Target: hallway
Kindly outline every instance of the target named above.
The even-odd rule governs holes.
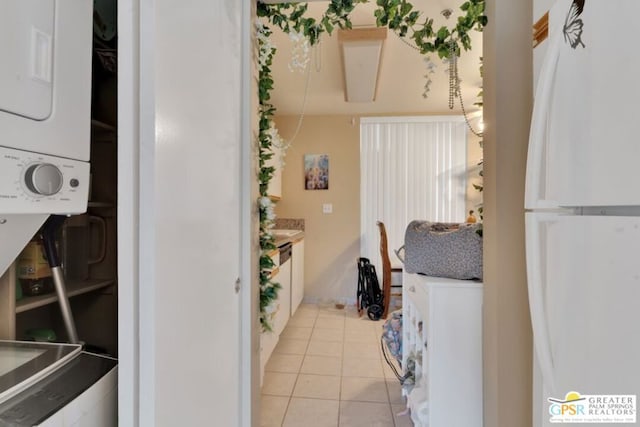
[[[365,317],[359,318],[354,306],[340,310],[333,307],[302,304],[289,322],[271,358],[266,366],[261,401],[261,426],[318,427],[407,427],[412,426],[409,416],[395,416],[405,408],[399,382],[383,358],[380,347],[382,320],[375,322]]]

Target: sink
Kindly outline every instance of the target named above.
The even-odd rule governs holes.
[[[282,229],[271,229],[271,233],[275,236],[288,237],[290,237],[300,232],[300,230]]]

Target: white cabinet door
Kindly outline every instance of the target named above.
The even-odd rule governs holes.
[[[284,329],[290,317],[291,297],[291,258],[289,260],[279,266],[279,272],[274,280],[280,284],[281,288],[278,294],[278,300],[279,308],[275,317],[275,333],[279,336]]]
[[[304,296],[304,239],[294,243],[292,249],[292,263],[291,286],[291,315],[293,316],[298,307],[302,301]]]
[[[279,340],[279,333],[276,333],[277,313],[273,320],[274,330],[270,331],[263,331],[260,335],[260,386],[262,386],[263,382],[265,367]],[[270,278],[273,282],[280,283],[280,277],[281,271],[279,267],[276,269],[272,270],[272,274]],[[274,250],[269,254],[275,266],[279,265],[280,256],[278,250]],[[276,310],[279,310],[279,302],[275,301]]]

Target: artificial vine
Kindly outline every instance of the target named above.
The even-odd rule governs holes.
[[[279,284],[271,281],[269,277],[274,265],[268,253],[276,249],[274,238],[270,231],[275,221],[274,206],[267,194],[268,185],[275,171],[274,166],[267,166],[267,162],[274,156],[273,146],[278,143],[279,137],[272,120],[276,110],[270,102],[270,95],[274,85],[271,67],[276,49],[270,42],[271,29],[266,24],[257,23],[257,39],[259,70],[258,82],[259,98],[259,133],[258,137],[260,198],[259,203],[260,229],[260,321],[264,330],[271,330],[273,313],[278,309],[274,305],[280,288]],[[468,33],[473,30],[481,31],[487,23],[487,18],[484,14],[485,0],[467,0],[459,7],[464,13],[452,28],[444,26],[434,30],[433,19],[425,17],[406,0],[376,0],[377,7],[374,13],[377,27],[387,27],[403,38],[408,37],[423,56],[436,51],[440,59],[448,59],[461,54],[461,48],[465,50],[471,49],[471,39]],[[308,5],[304,3],[257,4],[257,15],[269,24],[289,34],[293,32],[304,35],[312,46],[318,43],[323,33],[331,34],[336,27],[343,29],[352,29],[352,24],[348,16],[359,3],[369,3],[369,0],[331,0],[326,10],[319,20],[306,16]]]
[[[258,81],[259,103],[259,132],[258,136],[259,170],[258,176],[260,197],[259,204],[259,241],[261,252],[259,261],[260,307],[260,322],[264,330],[272,330],[271,321],[274,313],[277,309],[273,304],[277,299],[280,284],[269,280],[274,264],[269,254],[276,248],[274,238],[270,231],[273,226],[275,218],[273,203],[267,193],[269,183],[275,171],[274,166],[267,166],[267,162],[273,157],[273,119],[275,108],[269,103],[271,90],[273,89],[273,79],[270,69],[276,49],[269,41],[271,31],[261,23],[257,23],[257,38],[259,77]]]

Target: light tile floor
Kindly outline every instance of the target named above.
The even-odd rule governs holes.
[[[406,408],[398,381],[382,356],[380,345],[382,321],[372,321],[364,316],[360,318],[353,306],[342,310],[331,307],[303,304],[289,321],[280,338],[279,342],[266,366],[261,399],[261,427],[284,427],[408,427],[413,425],[409,416],[396,416]]]

